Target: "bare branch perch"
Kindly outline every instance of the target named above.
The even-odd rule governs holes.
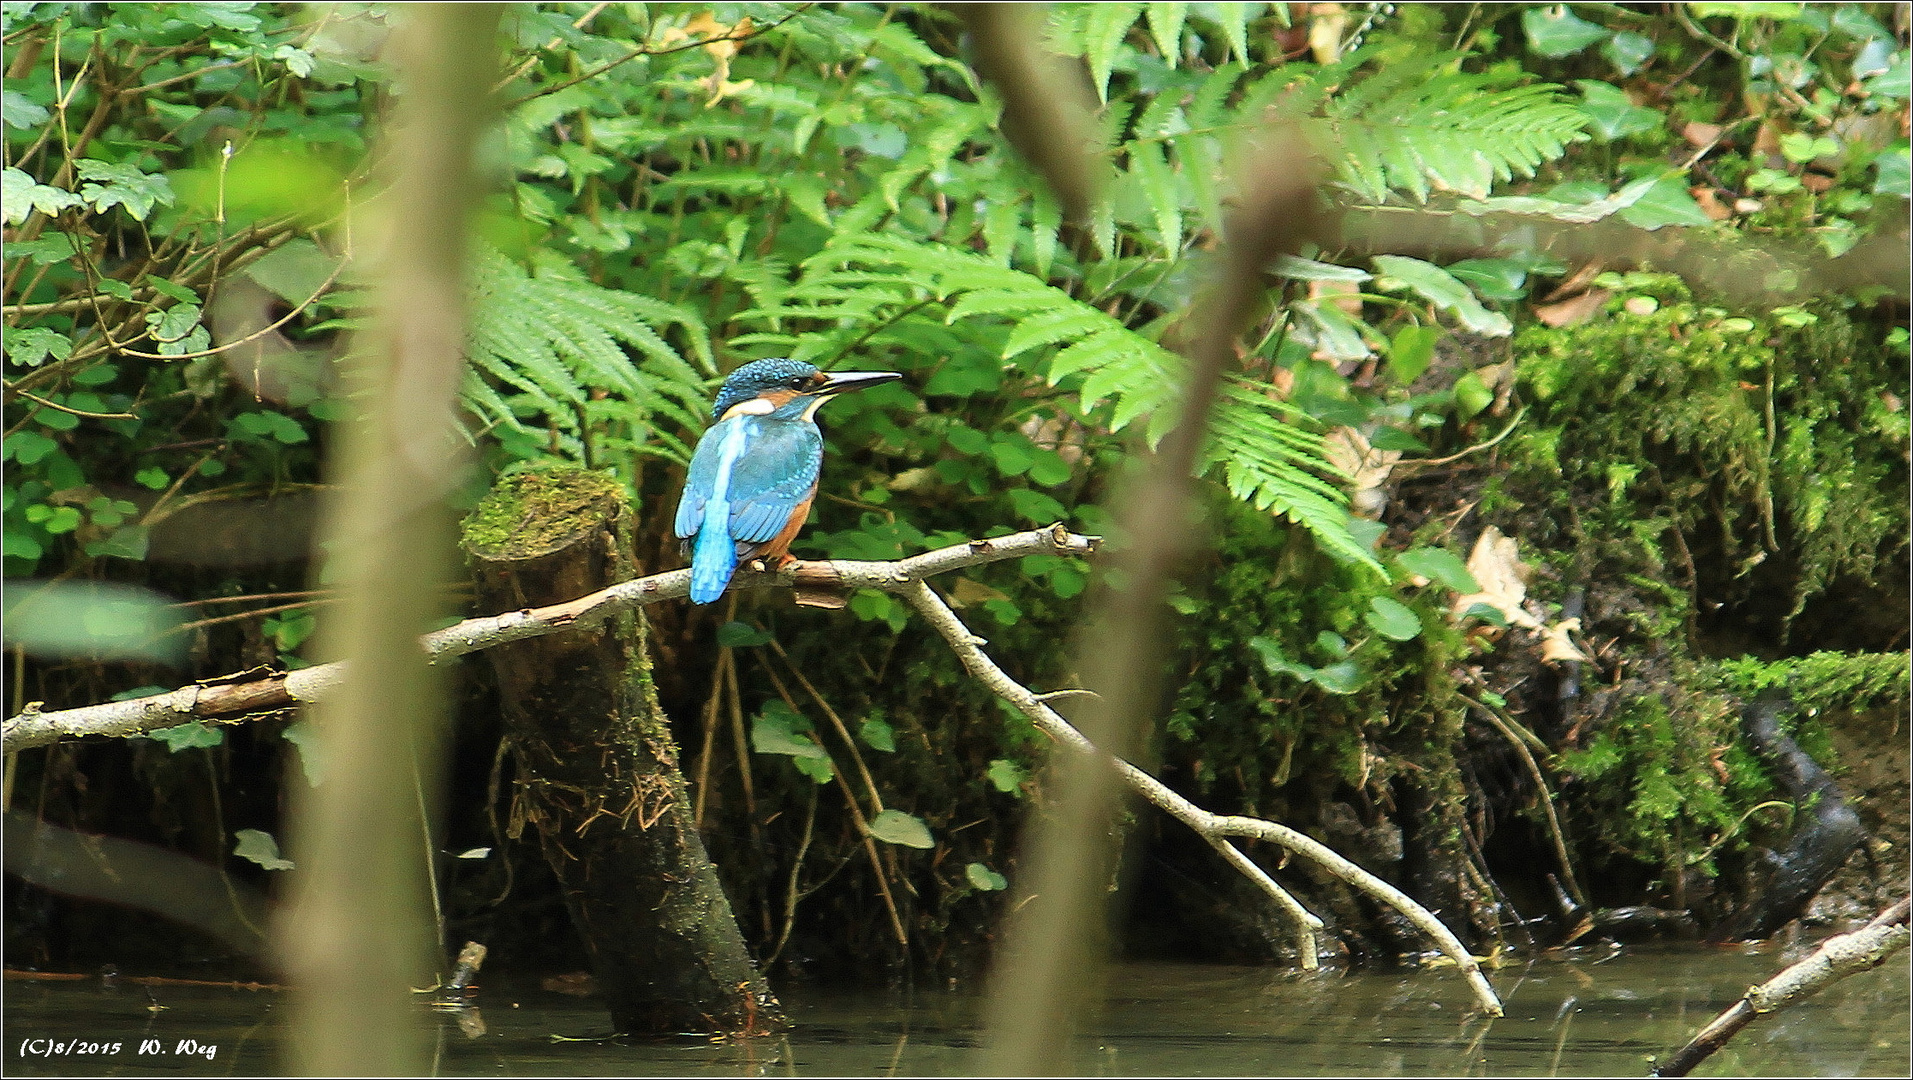
[[[287,672],[255,671],[238,673],[153,696],[42,713],[36,703],[4,723],[4,751],[9,753],[88,735],[129,736],[199,720],[238,722],[243,714],[286,709],[315,702],[339,684],[345,669],[341,662]],[[996,538],[974,540],[895,561],[802,561],[776,574],[741,569],[732,588],[793,587],[836,589],[872,588],[900,594],[928,576],[1033,554],[1086,556],[1095,550],[1101,538],[1074,534],[1060,525]],[[689,570],[674,570],[628,581],[562,604],[474,618],[423,636],[420,644],[434,663],[498,645],[565,630],[593,626],[618,612],[688,594]]]
[[[1493,1016],[1502,1016],[1501,1003],[1475,961],[1449,929],[1413,899],[1298,830],[1259,818],[1217,815],[1204,811],[1136,766],[1106,754],[1024,686],[1007,675],[976,645],[978,640],[926,582],[918,581],[902,595],[948,642],[972,675],[1016,708],[1053,739],[1082,754],[1101,759],[1142,796],[1198,833],[1273,898],[1298,926],[1298,944],[1304,948],[1304,966],[1314,967],[1314,931],[1323,924],[1226,839],[1231,836],[1250,836],[1276,843],[1318,864],[1333,875],[1395,909],[1431,939],[1461,971],[1486,1012]]]
[[[1789,967],[1765,983],[1750,989],[1745,996],[1704,1028],[1689,1043],[1653,1071],[1656,1076],[1669,1077],[1684,1076],[1744,1028],[1764,1014],[1775,1012],[1817,993],[1844,977],[1879,966],[1909,944],[1908,899],[1902,899],[1856,931],[1831,937],[1806,958]]]

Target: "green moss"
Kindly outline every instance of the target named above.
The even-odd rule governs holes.
[[[580,528],[590,527],[595,517],[575,512],[604,499],[625,499],[625,487],[612,475],[569,465],[555,464],[504,476],[464,520],[462,527],[465,544],[474,551],[493,558],[529,558],[555,549],[571,540]]]
[[[1713,675],[1723,688],[1748,697],[1770,688],[1785,688],[1802,709],[1813,711],[1879,709],[1901,711],[1909,702],[1909,658],[1907,653],[1860,653],[1818,652],[1805,656],[1766,661],[1750,657],[1722,660],[1713,665]]]
[[[1628,539],[1636,560],[1660,577],[1686,572],[1675,559],[1720,565],[1718,599],[1735,600],[1772,583],[1747,572],[1778,555],[1789,573],[1787,622],[1840,576],[1864,579],[1906,550],[1907,421],[1904,405],[1881,389],[1905,384],[1905,362],[1838,310],[1785,308],[1748,317],[1696,304],[1652,275],[1628,275],[1622,283],[1638,295],[1665,294],[1662,306],[1644,317],[1623,313],[1617,295],[1608,318],[1566,329],[1534,328],[1516,336],[1519,377],[1536,402],[1537,429],[1510,443],[1507,454],[1528,488],[1565,480],[1561,501],[1581,518],[1579,541]]]

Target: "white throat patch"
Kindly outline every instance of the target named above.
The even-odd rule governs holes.
[[[738,416],[751,415],[767,415],[775,411],[776,407],[775,403],[765,398],[752,398],[734,405],[724,413],[720,420],[728,420]]]

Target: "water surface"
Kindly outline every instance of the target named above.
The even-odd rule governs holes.
[[[1398,1075],[1641,1076],[1741,994],[1801,955],[1768,949],[1593,952],[1513,966],[1492,975],[1508,1011],[1501,1020],[1484,1017],[1452,970],[1299,973],[1282,969],[1154,964],[1114,968],[1111,996],[1076,1048],[1075,1071],[1089,1076]],[[609,1022],[596,1002],[535,990],[485,989],[464,1015],[420,1011],[436,1035],[436,1072],[441,1075],[831,1075],[934,1076],[974,1074],[980,1065],[975,987],[906,991],[857,991],[798,986],[779,989],[797,1028],[786,1036],[728,1043],[692,1038],[654,1043],[553,1041],[603,1033]],[[59,983],[10,981],[5,988],[6,1072],[11,1075],[248,1075],[277,1072],[285,997],[277,992],[170,986],[146,987],[92,980]],[[1904,953],[1882,969],[1850,978],[1817,998],[1752,1025],[1695,1075],[1907,1076],[1909,1067],[1909,964]],[[42,1056],[48,1048],[81,1052]]]

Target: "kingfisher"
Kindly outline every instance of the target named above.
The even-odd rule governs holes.
[[[711,413],[715,421],[698,442],[675,518],[675,532],[692,558],[690,596],[695,604],[711,604],[723,594],[739,563],[758,558],[774,571],[792,560],[787,550],[806,520],[817,489],[824,441],[814,419],[819,408],[835,395],[903,378],[899,372],[826,372],[804,361],[773,357],[752,362],[731,373],[722,384]]]

